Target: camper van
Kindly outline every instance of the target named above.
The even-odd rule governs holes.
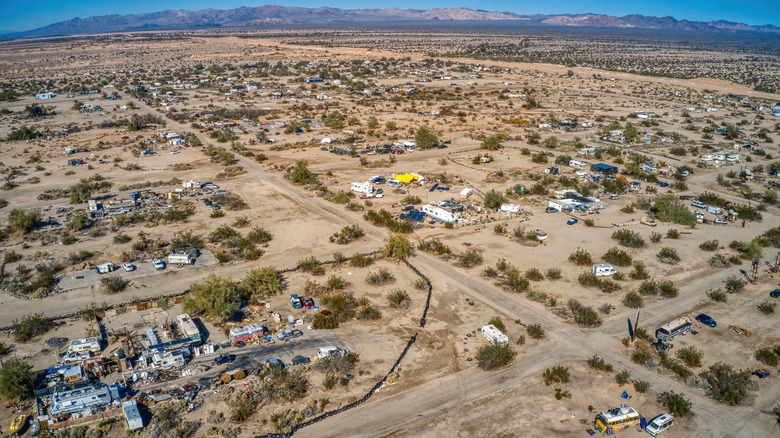
[[[492,324],[490,324],[482,327],[482,332],[486,339],[492,343],[496,345],[501,344],[508,344],[508,337]]]
[[[70,341],[68,349],[68,353],[73,354],[78,354],[87,352],[98,353],[101,351],[100,339],[97,337],[89,337],[91,338],[79,339]]]
[[[333,346],[329,346],[325,347],[318,348],[317,355],[319,359],[323,359],[331,357],[340,357],[344,355],[345,351],[339,347]]]
[[[661,432],[671,427],[674,423],[674,418],[671,413],[667,413],[659,416],[651,420],[648,424],[645,429],[649,434],[653,436],[657,436]]]
[[[699,200],[695,200],[690,204],[694,207],[701,208],[707,208],[707,204]]]
[[[372,194],[374,189],[370,182],[352,182],[351,185],[351,191],[366,194]]]
[[[678,336],[683,335],[692,330],[692,321],[686,317],[681,317],[665,324],[656,330],[655,336],[659,339],[667,342],[672,340]]]
[[[719,215],[722,213],[720,207],[710,206],[708,207],[707,208],[707,212],[712,214]]]
[[[610,276],[616,274],[617,272],[612,265],[608,264],[594,264],[592,267],[592,273],[598,277],[605,276]]]

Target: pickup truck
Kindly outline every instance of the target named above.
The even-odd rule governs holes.
[[[84,360],[90,358],[90,353],[80,354],[72,354],[68,353],[62,358],[61,362],[66,365],[70,365],[82,362]]]
[[[233,362],[236,358],[237,357],[233,354],[221,354],[214,360],[216,365],[221,365]]]
[[[294,309],[298,309],[303,307],[303,305],[300,299],[297,294],[291,294],[290,299],[291,304]]]
[[[284,330],[277,333],[277,337],[279,340],[283,340],[290,339],[304,335],[303,334],[303,332],[299,330]]]

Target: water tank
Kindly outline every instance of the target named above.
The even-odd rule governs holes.
[[[626,404],[621,404],[620,410],[621,414],[625,415],[629,413],[629,409]]]

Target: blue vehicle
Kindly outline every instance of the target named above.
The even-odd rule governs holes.
[[[570,218],[567,222],[568,225],[573,225],[577,223],[578,221],[578,219],[574,218]]]
[[[707,315],[702,313],[698,315],[695,319],[701,323],[707,325],[711,327],[716,327],[717,325],[716,321],[714,319]]]
[[[780,296],[780,289],[775,289],[774,291],[770,292],[770,296],[773,298],[779,298]]]

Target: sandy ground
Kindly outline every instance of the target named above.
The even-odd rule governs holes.
[[[527,216],[472,215],[482,222],[446,230],[442,224],[427,224],[414,232],[411,240],[436,237],[457,253],[473,247],[482,251],[485,262],[468,270],[420,252],[411,262],[433,281],[434,293],[426,328],[417,327],[425,297],[410,285],[416,280],[410,271],[389,262],[380,263],[397,275],[392,286],[368,286],[364,276],[377,268],[329,267],[324,277],[290,274],[285,293],[298,293],[309,279],[323,283],[331,274],[345,277],[356,295],[366,297],[384,312],[379,322],[350,322],[335,331],[339,339],[360,353],[362,374],[346,387],[324,392],[319,373],[310,374],[312,389],[302,401],[266,407],[241,428],[243,437],[272,431],[262,420],[284,409],[300,409],[308,401],[326,396],[333,408],[365,393],[389,368],[411,335],[418,333],[417,341],[402,364],[399,382],[382,390],[370,403],[301,431],[303,436],[583,436],[596,414],[587,413],[588,404],[599,410],[615,407],[623,400],[611,374],[588,370],[584,361],[595,353],[653,385],[647,395],[633,394],[630,403],[648,417],[663,413],[654,396],[667,389],[685,393],[694,404],[692,417],[681,419],[668,436],[769,436],[775,428],[770,409],[780,402],[777,378],[766,379],[743,407],[722,406],[672,376],[634,364],[620,339],[626,335],[626,319],[636,312],[622,305],[623,294],[639,286],[640,281],[622,280],[620,291],[609,294],[581,286],[576,279],[586,269],[566,261],[576,247],[588,249],[596,260],[617,242],[610,238],[616,224],[639,232],[647,242],[642,249],[626,249],[633,259],[643,261],[654,279],[672,279],[681,291],[679,297],[668,300],[645,298],[641,325],[650,330],[680,315],[711,314],[720,324],[675,341],[675,349],[691,345],[704,350],[703,369],[720,360],[741,368],[759,368],[752,352],[780,339],[773,316],[762,315],[755,308],[777,284],[777,279],[762,272],[759,281],[725,303],[714,303],[704,294],[750,264],[717,270],[708,265],[710,255],[697,248],[703,241],[717,239],[730,256],[729,241],[750,239],[779,224],[776,207],[767,207],[762,222],[691,228],[663,224],[651,229],[638,223],[644,212],[622,213],[620,208],[652,194],[623,194],[598,215],[578,216],[595,220],[595,227],[566,226],[566,214],[544,214],[545,199],[522,202]],[[408,76],[378,78],[377,83],[445,92],[453,81],[469,93],[467,101],[426,99],[396,103],[381,97],[364,99],[331,87],[328,107],[308,100],[313,118],[336,109],[364,124],[369,115],[376,115],[381,126],[393,120],[399,127],[365,140],[370,143],[409,138],[420,123],[432,126],[450,147],[399,155],[382,167],[361,166],[357,160],[319,150],[321,137],[344,138],[338,131],[319,126],[299,135],[271,129],[275,144],[250,144],[259,128],[238,121],[248,132],[237,136],[249,151],[269,157],[264,163],[236,155],[246,174],[218,180],[221,168],[194,146],[170,155],[171,147],[158,147],[154,157],[136,157],[134,135],[118,129],[93,128],[51,140],[0,143],[4,169],[15,167],[25,172],[15,189],[2,193],[4,215],[14,208],[38,209],[64,223],[69,212],[57,213],[58,208],[72,208],[67,199],[40,201],[36,197],[46,189],[65,188],[96,172],[115,184],[107,193],[124,196],[121,186],[174,178],[215,182],[246,200],[250,208],[210,219],[211,209],[197,202],[195,214],[183,223],[126,226],[115,231],[104,225],[99,236],[88,231],[72,246],[47,243],[38,236],[13,235],[1,243],[3,251],[23,254],[23,260],[6,265],[6,271],[56,260],[82,249],[96,253],[87,262],[65,268],[68,277],[103,261],[118,261],[143,231],[150,239],[170,240],[176,232],[190,230],[202,237],[244,215],[252,226],[261,226],[275,235],[258,261],[207,265],[134,278],[129,290],[110,296],[96,286],[74,289],[40,300],[21,300],[0,293],[0,326],[35,311],[50,315],[75,311],[94,303],[117,303],[179,291],[212,273],[237,279],[256,266],[292,267],[303,257],[331,258],[336,250],[348,255],[377,249],[388,232],[363,220],[361,212],[352,212],[290,184],[277,169],[305,158],[331,191],[349,190],[349,184],[377,174],[388,177],[401,172],[448,173],[450,192],[429,192],[427,187],[412,187],[398,194],[386,187],[384,198],[371,200],[371,207],[398,213],[404,196],[417,195],[426,203],[455,198],[467,184],[483,192],[502,191],[521,183],[528,189],[549,164],[536,163],[515,147],[493,152],[494,162],[476,167],[470,164],[480,143],[473,135],[496,133],[525,138],[530,132],[557,138],[563,145],[551,152],[576,156],[575,136],[591,145],[602,145],[589,138],[596,129],[558,135],[536,129],[537,122],[568,118],[591,121],[602,115],[609,121],[641,109],[653,113],[660,125],[649,130],[678,131],[698,144],[706,143],[699,132],[684,131],[681,113],[688,107],[709,105],[703,94],[749,93],[755,100],[775,97],[707,78],[686,81],[602,72],[621,79],[614,86],[560,77],[561,66],[479,62],[484,65],[517,68],[512,72],[486,73],[479,86],[468,86],[464,80],[418,83]],[[565,303],[572,297],[596,308],[608,303],[615,307],[597,329],[580,328],[557,316],[542,304],[505,291],[480,274],[502,258],[524,270],[561,268],[562,279],[532,282],[532,288]],[[216,62],[261,54],[270,62],[326,57],[341,61],[396,56],[390,52],[277,45],[274,41],[225,38],[188,42],[181,48],[189,62]],[[474,352],[486,342],[477,330],[496,314],[504,320],[512,343],[525,333],[524,324],[541,323],[548,337],[515,346],[519,356],[509,368],[488,373],[475,368]],[[60,113],[35,124],[57,130],[71,123],[82,125],[137,114],[164,114],[166,110],[125,96],[120,101],[78,99],[105,106],[107,114],[86,116],[72,109],[74,99],[61,96],[45,103]],[[217,89],[205,88],[180,92],[186,103],[173,105],[180,111],[208,113],[210,104],[233,109],[245,106],[279,108],[280,120],[302,117],[297,103],[250,95],[229,100]],[[43,346],[47,336],[80,337],[88,330],[83,322],[73,321],[38,340],[14,346],[15,353],[41,369],[52,365],[53,353]],[[98,69],[98,62],[85,57],[55,68],[47,58],[57,51],[38,47],[23,53],[29,65],[44,65],[36,75],[48,79],[55,71],[80,72]],[[715,177],[727,169],[696,169],[683,193],[659,188],[658,192],[695,195],[709,190],[737,203],[747,201],[718,185]],[[571,367],[570,399],[555,400],[553,388],[544,386],[540,373],[557,364]],[[492,231],[495,224],[548,232],[545,244],[533,247]],[[519,92],[523,87],[535,89],[545,108],[521,111],[522,102],[494,98],[505,87]],[[717,114],[694,113],[695,122],[734,123],[756,115],[723,107]],[[344,247],[327,239],[345,225],[360,224],[367,236]],[[389,309],[384,296],[395,286],[409,291],[413,306],[406,310]],[[194,132],[204,144],[217,144],[206,134],[185,123],[166,120],[168,132]],[[140,330],[160,318],[130,315],[116,325]],[[0,116],[0,137],[28,121],[16,114]],[[673,248],[684,257],[677,266],[662,264],[655,255],[663,247]],[[408,107],[423,111],[453,107],[465,116],[419,116]],[[224,401],[210,394],[206,405],[186,418],[201,419],[208,408],[225,409]],[[681,238],[649,243],[650,232],[666,233],[671,227],[681,230]],[[155,42],[149,59],[172,57],[172,46]],[[25,95],[19,101],[0,103],[0,107],[19,112],[35,100]],[[667,160],[667,147],[631,148]],[[726,329],[730,323],[749,329],[754,336],[738,338]],[[683,90],[689,98],[656,97],[647,92]],[[505,143],[534,152],[549,150],[520,141]],[[278,88],[297,87],[291,77],[273,78]],[[66,167],[66,158],[83,158],[91,167]],[[69,157],[61,151],[67,145],[91,149]],[[112,239],[119,231],[134,238],[132,242],[116,245]],[[504,182],[486,182],[489,171],[508,174]],[[509,116],[530,120],[527,127],[503,123]],[[144,64],[133,43],[126,48],[134,63]],[[775,249],[766,247],[762,264],[774,261]],[[273,298],[274,307],[289,308],[286,296]],[[370,164],[390,159],[382,155],[367,155]],[[133,100],[137,110],[112,109]],[[754,155],[752,164],[769,164],[772,160]],[[105,59],[106,69],[121,65],[116,58]],[[763,143],[767,153],[778,154],[776,145]],[[575,68],[575,73],[590,77],[592,70]],[[225,331],[208,328],[217,341]],[[764,189],[758,180],[749,184],[756,192]],[[154,190],[165,193],[177,187],[164,185]],[[138,132],[146,138],[161,130],[145,130]],[[124,170],[129,163],[138,164],[142,170]],[[685,164],[695,160],[693,154],[681,158]],[[467,201],[479,206],[479,194]],[[94,51],[77,43],[75,50]],[[216,254],[219,245],[206,244]]]

